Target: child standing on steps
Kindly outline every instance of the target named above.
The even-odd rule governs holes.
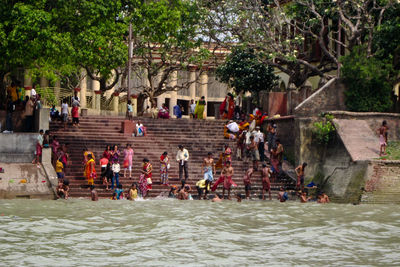
[[[120,169],[120,165],[118,161],[114,161],[112,165],[112,169],[113,175],[111,184],[111,188],[113,191],[114,187],[114,182],[116,187],[117,185],[118,187],[119,181],[119,175]]]
[[[40,167],[40,158],[42,154],[43,145],[44,137],[43,139],[44,131],[41,129],[37,138],[36,147],[36,154],[35,158],[32,162],[32,164],[37,164],[37,167]]]
[[[131,100],[128,100],[127,103],[127,119],[131,121],[133,120],[133,106]]]
[[[60,161],[62,160],[60,156],[56,162],[56,166],[55,168],[58,180],[61,181],[63,181],[64,177],[64,171],[63,173],[64,166],[62,162]]]

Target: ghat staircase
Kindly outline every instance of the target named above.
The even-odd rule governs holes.
[[[50,122],[50,132],[57,137],[60,143],[65,143],[69,144],[67,148],[71,161],[65,172],[65,176],[70,182],[70,197],[89,197],[90,193],[84,176],[82,163],[83,157],[82,149],[86,147],[94,153],[96,158],[96,171],[100,177],[100,169],[99,160],[106,146],[117,144],[121,152],[120,164],[123,160],[123,150],[127,143],[131,144],[134,150],[132,178],[123,176],[122,165],[119,180],[124,189],[128,189],[133,182],[138,182],[143,158],[147,157],[153,165],[153,189],[149,193],[150,198],[169,191],[169,187],[160,184],[159,158],[163,152],[167,151],[170,158],[169,185],[180,185],[178,165],[175,158],[179,143],[183,145],[190,153],[189,166],[189,177],[187,182],[193,189],[197,181],[203,177],[201,167],[203,158],[207,156],[207,152],[212,152],[216,162],[223,149],[224,144],[229,143],[234,152],[236,143],[223,138],[223,130],[225,121],[219,120],[160,119],[142,118],[134,118],[134,121],[140,120],[147,129],[147,135],[143,137],[134,137],[121,133],[121,124],[125,118],[121,117],[88,116],[80,118],[80,127],[75,127],[68,125],[66,130],[56,122]],[[232,180],[239,185],[233,192],[244,194],[243,177],[248,164],[233,157],[232,167],[233,165],[235,173]],[[261,195],[262,185],[261,171],[253,173],[252,182],[252,194]],[[293,181],[289,178],[281,178],[271,182],[272,191],[279,190],[279,186],[293,186]],[[95,185],[100,197],[111,197],[113,191],[107,191],[99,178],[95,180]],[[222,184],[216,191],[221,192]],[[218,171],[214,181],[219,177]],[[197,195],[195,189],[192,194]]]

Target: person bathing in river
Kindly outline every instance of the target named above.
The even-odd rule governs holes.
[[[298,166],[295,170],[297,177],[297,184],[296,186],[297,190],[305,191],[304,190],[304,175],[305,169],[307,165],[307,164],[305,161],[303,164]]]
[[[85,165],[85,175],[87,179],[88,183],[88,185],[94,185],[94,179],[97,177],[95,167],[95,163],[94,159],[93,159],[91,154],[88,154],[87,157],[88,160]]]
[[[307,197],[307,192],[303,190],[301,195],[300,197],[300,201],[301,203],[305,203],[309,201],[310,199],[311,201],[311,197]]]
[[[57,197],[60,198],[68,199],[69,195],[69,189],[70,191],[69,184],[69,180],[65,179],[61,182],[60,180],[59,183],[59,184],[57,188]]]
[[[95,191],[95,187],[96,186],[92,185],[90,187],[91,196],[91,200],[94,201],[98,201],[98,194],[96,190]]]
[[[385,119],[382,123],[382,125],[377,131],[379,135],[380,149],[380,156],[385,155],[386,155],[387,140],[388,134],[388,128],[386,120]]]
[[[220,194],[216,194],[214,198],[213,197],[212,202],[222,202],[222,198],[223,199],[221,195]]]
[[[243,178],[244,186],[245,184],[245,189],[246,199],[248,199],[250,198],[251,184],[251,177],[254,171],[252,167],[250,167],[246,172]]]
[[[212,157],[212,153],[208,151],[208,155],[203,161],[202,167],[204,171],[204,178],[205,182],[204,191],[204,199],[207,199],[207,195],[212,182],[213,182],[213,174],[214,176],[216,171],[215,168],[214,160]],[[199,197],[200,199],[200,194]]]
[[[265,191],[267,191],[269,196],[269,200],[272,200],[271,193],[271,186],[270,179],[271,171],[264,162],[262,165],[263,169],[262,170],[262,183],[263,187],[262,192],[262,199],[265,200]]]
[[[284,188],[282,187],[281,186],[279,193],[278,191],[277,199],[281,202],[286,202],[284,201],[288,200],[288,194]]]
[[[225,177],[224,181],[223,192],[223,199],[225,195],[225,190],[229,191],[227,196],[228,200],[231,200],[230,194],[231,190],[231,186],[236,187],[237,185],[233,182],[232,177],[234,173],[234,171],[230,161],[227,161],[226,165],[222,171],[223,172]]]
[[[127,197],[128,200],[135,201],[137,199],[138,195],[138,191],[137,187],[138,187],[136,183],[132,183],[132,184]]]
[[[317,202],[322,204],[325,203],[329,203],[330,201],[329,197],[323,192],[318,196],[318,198]]]

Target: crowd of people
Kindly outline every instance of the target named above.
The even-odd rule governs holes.
[[[277,135],[277,126],[274,121],[267,121],[267,115],[256,108],[252,114],[235,121],[235,114],[240,115],[235,108],[232,95],[228,95],[220,110],[222,116],[229,119],[224,128],[224,137],[235,141],[235,152],[231,148],[227,142],[217,162],[215,162],[211,151],[203,160],[202,166],[204,178],[197,181],[195,187],[199,198],[208,199],[208,194],[217,190],[220,185],[222,189],[222,195],[215,197],[221,199],[231,199],[231,190],[238,186],[234,181],[234,168],[232,164],[233,159],[247,163],[247,169],[243,177],[244,193],[246,199],[250,199],[252,194],[252,175],[259,171],[262,178],[262,199],[272,199],[271,190],[271,180],[276,181],[282,173],[283,154],[284,149]],[[124,178],[134,179],[132,173],[134,152],[131,144],[127,144],[123,150],[119,149],[118,145],[107,146],[98,161],[101,168],[101,175],[96,174],[96,159],[94,153],[86,148],[83,151],[82,167],[84,175],[94,200],[99,198],[95,186],[95,179],[99,179],[107,191],[111,191],[114,199],[120,199],[125,198],[133,200],[139,196],[146,198],[152,189],[153,179],[153,166],[148,158],[142,159],[142,164],[137,182],[133,182],[129,190],[125,191],[119,180],[120,173],[123,171]],[[189,174],[188,166],[189,152],[184,146],[180,145],[175,156],[179,171],[180,186],[169,184],[168,174],[171,164],[167,150],[161,154],[159,159],[160,185],[170,186],[169,197],[180,199],[192,199],[192,190],[187,181]],[[60,183],[58,187],[59,197],[69,198],[69,181],[64,178],[65,170],[70,163],[67,148],[68,144],[60,144],[55,136],[50,137],[49,133],[40,131],[37,141],[35,159],[33,163],[39,164],[42,151],[46,144],[52,149],[53,162]],[[304,189],[304,175],[307,164],[303,163],[295,169],[298,178],[296,188],[300,192],[296,195],[303,200]],[[64,124],[69,119],[68,105],[64,99],[60,115],[52,109],[52,119],[61,119]],[[203,113],[205,104],[199,109],[204,98],[199,100],[196,105],[192,100],[191,113],[195,118],[201,118],[201,110]],[[136,125],[135,136],[144,136],[147,130],[139,120]],[[158,110],[158,117],[162,118],[170,113],[164,104],[163,109]],[[76,93],[72,101],[72,108],[79,109],[79,99]],[[131,107],[128,101],[127,117],[132,120]],[[260,127],[267,122],[266,136]],[[79,118],[75,119],[73,115],[73,124],[79,126]],[[278,192],[278,198],[281,202],[284,198]],[[220,173],[218,178],[214,178],[218,170]],[[234,196],[239,200],[237,191]],[[74,110],[70,113],[79,113]]]

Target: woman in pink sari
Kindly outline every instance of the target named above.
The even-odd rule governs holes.
[[[126,149],[124,151],[124,160],[123,164],[124,170],[124,177],[128,177],[126,175],[126,171],[128,168],[129,172],[129,176],[131,179],[132,175],[132,164],[134,153],[133,148],[132,150],[131,144],[127,144],[126,147]]]
[[[139,182],[139,188],[142,194],[142,196],[144,199],[147,195],[148,191],[152,189],[152,166],[147,158],[144,158],[143,161],[143,167],[141,171],[142,174],[140,175]]]

